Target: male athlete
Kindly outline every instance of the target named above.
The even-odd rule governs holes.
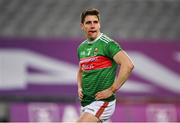
[[[93,9],[88,9],[82,12],[81,17],[81,28],[85,33],[87,39],[79,45],[78,49],[77,49],[79,61],[79,69],[77,75],[78,94],[81,101],[81,109],[82,113],[77,122],[102,122],[108,120],[114,112],[116,99],[115,98],[115,94],[117,91],[124,83],[128,78],[134,66],[132,62],[124,50],[120,46],[119,44],[104,34],[100,32],[100,17],[98,9],[91,8]],[[118,65],[120,65],[120,69],[118,72],[116,80],[115,78],[116,74],[116,70]]]

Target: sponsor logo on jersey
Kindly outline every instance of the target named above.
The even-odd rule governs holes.
[[[103,68],[107,68],[112,66],[112,62],[109,58],[102,56],[92,56],[94,57],[85,58],[81,59],[80,62],[81,69],[84,71],[93,70],[102,69]]]

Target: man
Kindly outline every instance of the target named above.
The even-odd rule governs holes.
[[[91,8],[93,9],[88,9],[81,13],[81,28],[85,33],[87,40],[81,43],[78,49],[78,57],[80,61],[79,64],[79,69],[77,74],[78,90],[78,94],[81,101],[82,114],[78,120],[78,122],[100,122],[108,120],[113,113],[115,109],[115,101],[116,103],[115,94],[117,91],[124,83],[128,78],[134,66],[132,62],[126,53],[121,48],[118,43],[108,37],[104,34],[100,32],[100,17],[98,9]],[[116,73],[116,69],[118,65],[120,65],[120,69],[118,73],[117,77],[115,80]]]

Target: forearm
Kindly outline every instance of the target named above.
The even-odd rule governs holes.
[[[77,83],[78,89],[81,89],[82,87],[82,71],[80,70],[78,70],[77,77]]]
[[[115,60],[118,65],[120,65],[120,69],[116,79],[112,85],[109,89],[114,93],[123,85],[128,78],[132,71],[134,67],[134,65],[132,61],[125,51],[121,51],[117,53],[113,58]]]
[[[127,64],[123,65],[121,65],[121,68],[118,74],[117,79],[116,79],[111,87],[102,91],[98,92],[95,94],[96,98],[96,100],[104,99],[109,97],[119,89],[124,83],[128,78],[133,68],[133,64],[132,66],[127,66]]]
[[[128,78],[132,71],[134,67],[133,64],[128,65],[124,64],[122,64],[116,79],[113,84],[110,88],[110,89],[114,94],[120,87],[121,89],[121,87],[125,82]]]

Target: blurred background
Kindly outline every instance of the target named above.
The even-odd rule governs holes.
[[[78,62],[76,50],[79,44],[85,39],[83,33],[80,28],[80,14],[84,9],[92,7],[98,8],[101,13],[101,31],[118,42],[129,55],[132,59],[135,65],[135,69],[129,79],[117,93],[117,106],[114,114],[108,122],[180,122],[180,12],[180,0],[75,0],[0,0],[0,122],[71,122],[76,121],[80,113],[80,106],[77,94],[76,77],[76,73],[78,66]]]

